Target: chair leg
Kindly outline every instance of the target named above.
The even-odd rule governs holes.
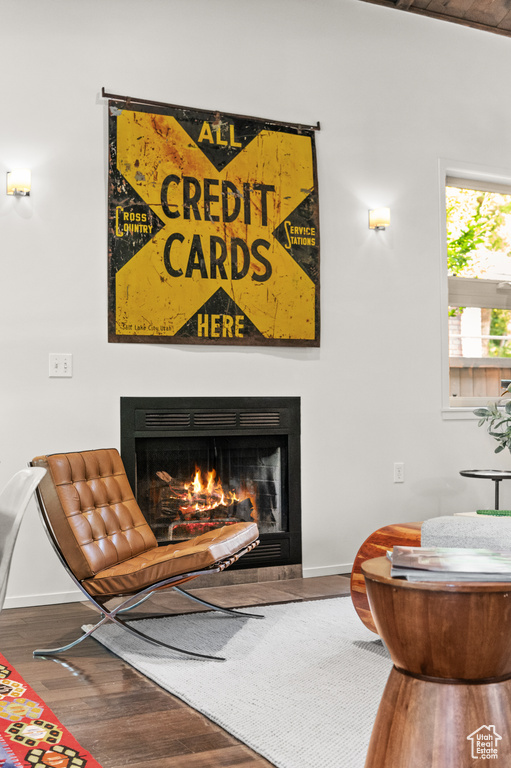
[[[131,626],[124,621],[117,617],[117,613],[129,610],[129,608],[118,608],[109,613],[105,612],[102,616],[101,620],[86,632],[81,635],[74,641],[61,647],[49,649],[38,649],[33,651],[33,656],[48,656],[60,653],[68,650],[74,647],[93,634],[95,630],[107,622],[111,621],[128,632],[142,638],[148,642],[156,646],[166,648],[184,655],[196,658],[219,661],[225,661],[224,657],[213,656],[180,648],[155,639],[150,636]],[[139,600],[133,607],[139,604],[145,600]]]
[[[182,575],[159,583],[156,589],[149,587],[136,595],[130,595],[119,605],[111,610],[107,610],[104,605],[91,596],[74,576],[70,574],[77,585],[85,595],[101,614],[101,618],[99,622],[73,642],[55,649],[38,649],[32,652],[34,656],[49,656],[69,650],[93,634],[93,632],[109,620],[122,627],[127,631],[157,646],[169,649],[187,656],[202,659],[221,661],[225,661],[224,658],[186,650],[157,640],[127,624],[128,619],[124,620],[116,615],[123,613],[127,613],[144,602],[153,594],[163,588],[173,588],[185,596],[210,609],[221,612],[227,615],[242,618],[265,618],[261,615],[246,613],[222,607],[196,597],[176,586],[172,587],[172,582],[183,583]],[[192,572],[186,575],[186,581],[199,576],[203,572]],[[215,569],[208,569],[209,573],[218,572],[219,568]],[[148,617],[133,617],[133,621]],[[130,604],[134,599],[135,603]]]
[[[74,641],[58,648],[48,649],[38,649],[33,651],[33,655],[36,656],[52,655],[58,653],[68,650],[74,647],[91,635],[93,632],[107,621],[109,617],[104,614],[100,621],[89,630]]]
[[[150,592],[133,604],[123,608],[119,608],[116,613],[124,613],[130,611],[144,603],[147,600],[153,595],[156,594],[157,590]]]
[[[182,589],[176,586],[173,589],[181,594],[198,603],[213,610],[224,613],[228,615],[243,618],[254,618],[263,619],[265,615],[246,613],[232,609],[222,607],[197,597]]]

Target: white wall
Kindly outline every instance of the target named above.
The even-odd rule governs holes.
[[[441,254],[438,170],[440,158],[491,167],[511,175],[510,39],[353,0],[259,0],[253,3],[225,0],[0,0],[4,62],[0,88],[0,190],[6,169],[31,166],[34,191],[29,199],[12,199],[0,193],[0,248],[2,273],[0,296],[2,378],[0,483],[39,453],[119,445],[119,396],[298,395],[302,398],[304,565],[308,575],[346,570],[362,540],[381,525],[451,513],[493,503],[490,482],[460,478],[460,468],[509,465],[509,455],[494,457],[491,439],[471,421],[446,421],[441,417]],[[106,105],[99,97],[102,85],[112,92],[200,107],[306,123],[322,122],[317,138],[322,250],[322,343],[320,349],[218,348],[107,343]],[[69,599],[71,586],[46,542],[33,504],[24,522],[13,565],[8,606]],[[73,379],[48,379],[48,352],[73,352]],[[392,206],[392,226],[385,234],[368,231],[366,210],[376,204]],[[405,484],[393,485],[393,461],[405,462]],[[511,484],[502,488],[502,506],[511,504]],[[251,371],[244,385],[232,371]]]

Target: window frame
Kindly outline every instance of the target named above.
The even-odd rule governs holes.
[[[503,302],[502,308],[511,309],[511,285],[503,286],[501,280],[485,281],[477,286],[465,283],[472,278],[448,278],[447,262],[446,186],[452,186],[479,191],[487,191],[511,195],[511,169],[499,169],[455,161],[439,160],[440,203],[441,271],[441,319],[442,387],[442,417],[446,419],[476,419],[473,409],[497,401],[499,397],[463,397],[449,398],[449,338],[448,317],[449,295],[449,287],[461,302],[463,294],[471,296],[471,306],[478,306],[472,302],[483,292]],[[509,361],[511,379],[511,358],[502,358],[503,361]],[[468,306],[462,302],[459,306]],[[500,367],[508,367],[506,363]],[[465,287],[459,282],[464,281]],[[494,306],[499,309],[500,304]]]

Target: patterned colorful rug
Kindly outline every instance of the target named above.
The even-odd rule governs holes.
[[[13,666],[0,653],[0,768],[102,768],[99,764],[87,751],[83,749],[42,700],[17,672]]]

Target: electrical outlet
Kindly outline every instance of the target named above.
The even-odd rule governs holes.
[[[69,353],[49,353],[49,377],[72,377],[73,373],[73,356]]]
[[[394,483],[404,483],[404,462],[394,462]]]

